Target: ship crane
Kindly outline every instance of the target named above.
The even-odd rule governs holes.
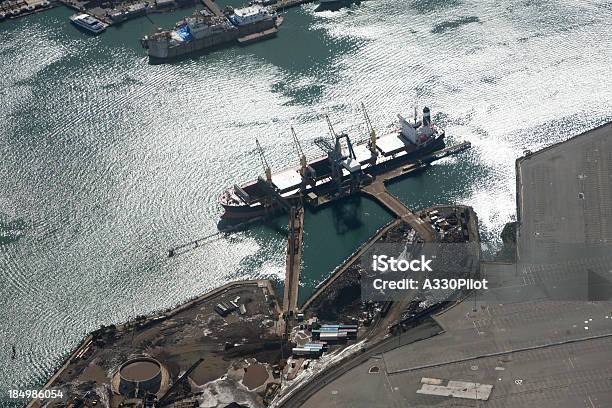
[[[314,144],[318,147],[325,153],[329,155],[333,152],[334,148],[334,144],[333,146],[327,139],[320,137],[319,137],[314,140]]]
[[[294,128],[291,126],[291,130],[294,143],[299,156],[300,162],[300,174],[305,182],[306,181],[314,182],[316,178],[316,174],[315,169],[308,165],[306,156],[304,153],[296,133]]]
[[[338,191],[342,190],[343,174],[343,169],[347,170],[350,176],[350,187],[352,189],[358,185],[361,177],[361,166],[356,159],[356,155],[349,137],[347,133],[343,133],[339,135],[335,132],[328,116],[325,116],[332,139],[334,143],[333,145],[324,138],[319,138],[315,140],[315,144],[327,153],[331,169],[331,175],[332,179],[335,184]],[[344,138],[348,149],[348,155],[343,153],[342,144]]]
[[[256,139],[257,150],[266,176],[265,180],[260,176],[258,177],[257,182],[258,187],[262,190],[267,198],[263,208],[269,209],[273,212],[274,211],[273,202],[286,211],[291,211],[291,205],[286,198],[282,196],[279,190],[272,181],[272,173],[264,154],[263,150],[258,140]]]
[[[266,177],[266,181],[269,183],[273,182],[272,181],[272,175],[270,166],[269,166],[265,157],[264,152],[258,140],[259,139],[255,139],[258,153],[263,169],[264,167],[264,172]]]
[[[365,119],[366,124],[369,136],[369,141],[368,146],[371,152],[372,156],[372,161],[374,165],[378,156],[378,152],[376,144],[377,137],[374,129],[372,125],[364,103],[362,101],[361,105]]]

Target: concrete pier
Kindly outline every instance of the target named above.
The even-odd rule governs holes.
[[[304,210],[302,207],[298,208],[293,207],[291,211],[289,226],[289,232],[286,263],[286,269],[284,291],[282,311],[285,317],[297,311],[298,305],[298,300],[299,278],[301,262],[303,233]]]
[[[363,193],[373,198],[398,218],[410,225],[421,237],[426,242],[433,242],[436,236],[435,232],[431,225],[427,223],[418,217],[398,199],[390,193],[387,190],[383,180],[375,180],[373,183],[362,188]]]
[[[215,16],[220,17],[224,17],[224,15],[221,9],[214,1],[210,0],[201,0],[203,5],[209,9]]]
[[[398,218],[410,225],[421,237],[426,242],[433,242],[436,238],[436,234],[431,224],[424,221],[416,215],[398,199],[389,192],[386,188],[386,183],[399,179],[424,168],[428,164],[436,160],[461,152],[470,148],[471,144],[467,141],[459,144],[442,149],[424,157],[420,161],[392,169],[376,176],[372,183],[361,188],[362,193],[374,199]]]

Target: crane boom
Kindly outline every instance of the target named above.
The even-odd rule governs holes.
[[[326,121],[328,125],[329,130],[332,137],[332,139],[335,143],[335,141],[337,134],[336,134],[328,115],[325,115]]]
[[[365,106],[363,102],[361,102],[361,106],[364,116],[367,127],[368,132],[369,136],[375,135],[375,132],[372,125],[368,114]]]
[[[256,144],[261,163],[263,168],[264,168],[264,172],[266,176],[266,180],[269,182],[273,181],[272,180],[271,170],[265,157],[264,152],[257,138],[256,140]]]
[[[365,119],[368,130],[370,140],[369,141],[368,145],[370,149],[372,156],[372,160],[375,164],[378,153],[376,146],[376,140],[377,140],[375,131],[372,125],[364,103],[362,101],[361,105]]]
[[[291,129],[293,140],[297,149],[300,161],[300,172],[303,177],[306,173],[307,164],[307,160],[300,143],[294,128],[292,125]]]

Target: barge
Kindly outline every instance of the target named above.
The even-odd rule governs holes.
[[[147,50],[150,61],[162,61],[175,59],[193,53],[222,46],[231,43],[248,43],[275,35],[283,20],[275,11],[270,8],[258,5],[235,9],[227,8],[223,12],[214,2],[206,1],[207,8],[197,11],[193,15],[178,22],[173,30],[160,31],[142,38],[141,45]]]

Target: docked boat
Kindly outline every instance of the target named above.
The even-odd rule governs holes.
[[[341,189],[353,187],[355,182],[375,175],[382,171],[400,167],[409,163],[417,163],[445,147],[444,132],[432,123],[429,108],[424,107],[422,118],[417,118],[416,111],[414,118],[406,119],[398,114],[399,128],[395,131],[379,137],[371,130],[369,140],[353,145],[347,134],[335,135],[330,123],[330,129],[335,139],[333,143],[321,138],[328,154],[308,162],[302,154],[300,166],[294,166],[273,174],[266,167],[266,177],[231,187],[222,192],[217,200],[225,211],[221,218],[228,219],[244,219],[255,218],[284,210],[278,201],[285,201],[290,204],[305,196],[307,200],[317,200],[319,196],[330,194],[341,194]],[[298,146],[297,138],[294,134],[294,140]],[[322,143],[316,143],[320,148]]]
[[[89,32],[95,34],[99,34],[103,32],[109,25],[99,20],[94,17],[87,14],[75,14],[70,17],[70,21],[76,26]]]
[[[193,15],[178,22],[175,29],[158,32],[144,37],[141,41],[142,46],[148,50],[148,54],[151,60],[164,60],[176,58],[184,55],[234,42],[248,43],[275,35],[277,29],[282,22],[282,18],[269,8],[259,5],[253,5],[248,7],[222,10],[213,2],[205,2],[207,8],[197,11]]]

